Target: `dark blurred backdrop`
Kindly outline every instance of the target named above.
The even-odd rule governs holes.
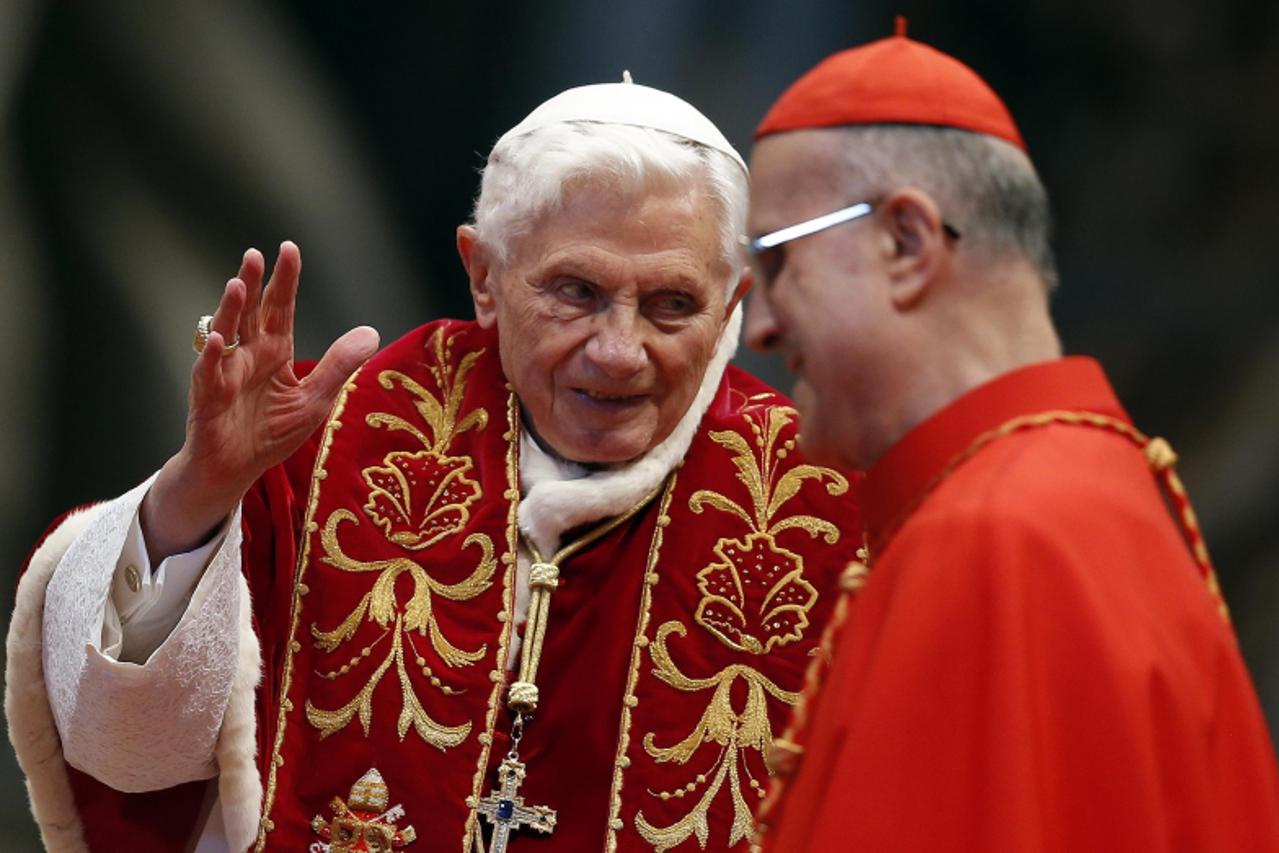
[[[117,494],[150,474],[181,442],[193,320],[211,308],[247,245],[273,252],[284,237],[302,245],[305,270],[299,312],[299,357],[317,357],[329,340],[354,324],[373,323],[387,342],[430,317],[470,314],[453,228],[467,217],[483,155],[500,133],[562,87],[618,80],[622,70],[700,105],[745,153],[753,124],[790,80],[836,49],[888,35],[896,11],[909,15],[911,34],[967,61],[1002,94],[1017,118],[1055,203],[1062,282],[1054,307],[1068,351],[1100,356],[1141,428],[1172,440],[1215,557],[1240,639],[1273,728],[1279,727],[1279,381],[1279,281],[1274,260],[1279,244],[1279,5],[1275,1],[1061,0],[699,2],[668,0],[621,4],[584,0],[394,5],[326,2],[79,2],[0,0],[0,461],[0,568],[7,591],[31,542],[63,508]],[[17,768],[7,748],[0,759],[0,851],[37,847]],[[743,356],[742,362],[786,388],[779,364]]]

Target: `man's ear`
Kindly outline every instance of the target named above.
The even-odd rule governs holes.
[[[753,275],[750,269],[744,269],[736,285],[730,294],[725,308],[724,317],[726,321],[729,318],[736,307],[746,295],[753,285]]]
[[[492,328],[497,318],[497,309],[492,278],[493,270],[484,246],[480,244],[475,227],[468,225],[460,225],[457,230],[457,246],[460,257],[467,274],[477,322],[484,328]]]
[[[930,195],[918,189],[906,188],[892,193],[878,205],[878,212],[893,241],[893,252],[886,265],[892,289],[891,296],[894,306],[900,310],[909,309],[925,296],[931,286],[950,266],[953,251],[939,207]]]

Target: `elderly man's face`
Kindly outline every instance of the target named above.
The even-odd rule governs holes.
[[[692,403],[738,294],[729,302],[725,286],[729,273],[720,248],[717,207],[698,190],[624,194],[611,187],[588,184],[568,190],[561,208],[549,213],[512,246],[507,264],[489,267],[464,247],[479,323],[498,326],[502,365],[539,437],[562,457],[581,462],[614,463],[636,458],[667,438]]]

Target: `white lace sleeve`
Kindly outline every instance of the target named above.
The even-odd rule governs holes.
[[[111,589],[105,603],[105,618],[99,650],[109,659],[144,664],[171,633],[188,609],[198,583],[212,556],[221,545],[232,522],[238,524],[238,518],[228,518],[205,544],[188,552],[168,556],[156,567],[152,566],[141,529],[140,512],[135,512],[115,569]]]
[[[44,604],[43,661],[50,704],[67,763],[122,791],[155,790],[218,774],[213,754],[236,672],[241,589],[239,582],[241,537],[238,510],[194,592],[185,613],[166,640],[141,665],[113,660],[98,649],[113,577],[129,528],[151,481],[100,507],[86,529],[74,540],[58,564],[49,583]]]

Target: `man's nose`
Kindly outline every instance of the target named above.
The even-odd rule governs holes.
[[[615,306],[597,318],[597,327],[586,347],[586,356],[610,378],[623,379],[631,377],[646,365],[648,358],[641,326],[642,321],[637,312],[627,307]]]
[[[756,351],[765,352],[777,349],[781,340],[781,329],[763,293],[757,292],[750,295],[745,318],[745,337],[749,346]]]

